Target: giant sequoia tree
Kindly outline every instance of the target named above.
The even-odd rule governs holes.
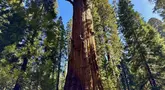
[[[71,51],[69,57],[68,67],[68,71],[67,75],[64,89],[67,90],[101,90],[103,89],[99,76],[98,71],[98,67],[96,59],[96,49],[94,35],[93,26],[93,22],[90,8],[91,4],[90,0],[68,0],[73,6],[73,26],[71,44]]]
[[[164,72],[165,64],[165,45],[164,38],[162,38],[160,34],[164,37],[162,22],[154,18],[149,20],[149,24],[144,21],[138,13],[134,11],[130,0],[119,0],[119,4],[118,9],[115,2],[117,0],[113,0],[114,4],[114,8],[109,4],[109,0],[68,0],[73,6],[73,17],[69,22],[65,31],[64,25],[62,21],[62,17],[58,17],[56,10],[57,6],[56,0],[0,0],[0,90],[67,90],[165,90],[165,70]],[[149,0],[156,2],[155,10],[159,12],[164,18],[164,0]],[[69,59],[67,71],[66,68],[67,58]],[[120,30],[121,42],[119,36],[118,29]],[[118,10],[118,13],[114,12]],[[124,46],[124,51],[122,47],[122,46]]]

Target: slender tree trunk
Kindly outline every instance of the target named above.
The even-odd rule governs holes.
[[[113,59],[112,59],[109,51],[108,50],[107,55],[108,61],[110,62],[113,68],[113,76],[115,79],[114,83],[116,90],[120,90],[120,87],[119,82],[119,80],[120,82],[119,77],[116,72],[117,66],[117,65]]]
[[[122,73],[122,77],[124,80],[125,81],[121,83],[125,84],[122,86],[126,86],[124,88],[124,90],[132,90],[130,88],[129,81],[127,73],[127,67],[125,65],[124,61],[121,61],[121,65]]]
[[[156,88],[157,86],[156,82],[153,76],[149,66],[144,55],[143,54],[141,55],[144,60],[145,67],[147,72],[148,72],[148,78],[150,83],[152,87],[152,88]]]
[[[60,54],[60,58],[58,62],[58,66],[57,79],[56,86],[56,90],[59,90],[59,86],[60,78],[60,74],[61,62],[61,51]]]
[[[21,66],[21,71],[20,75],[19,75],[15,85],[13,89],[14,90],[21,90],[21,86],[22,88],[21,83],[23,80],[23,75],[25,71],[26,73],[26,70],[28,62],[28,57],[31,56],[31,53],[29,49],[27,49],[27,55],[23,55],[22,58],[23,58],[23,62]],[[31,45],[35,44],[34,43],[34,38],[37,32],[35,29],[34,33],[33,33],[31,38],[28,38],[28,40],[29,40]]]
[[[63,36],[63,32],[61,31],[60,44],[60,53],[58,61],[58,70],[57,77],[56,90],[59,90],[59,86],[60,78],[60,74],[61,62],[62,52],[62,48]]]
[[[21,68],[21,73],[18,77],[18,78],[14,87],[13,90],[21,90],[21,83],[23,79],[23,78],[22,74],[26,71],[26,67],[27,67],[28,60],[26,56],[23,56],[23,62]]]
[[[147,62],[146,58],[143,54],[143,51],[140,50],[141,56],[141,58],[144,62],[145,68],[148,73],[149,77],[148,78],[150,83],[152,87],[152,88],[156,88],[157,87],[156,82],[156,81],[153,76],[149,66]],[[142,46],[141,45],[141,44],[138,40],[136,35],[134,31],[134,36],[135,36],[138,47]]]
[[[103,89],[100,78],[99,77],[98,70],[98,66],[96,60],[96,49],[94,35],[93,26],[93,22],[91,12],[89,5],[89,1],[85,0],[74,0],[73,3],[73,26],[72,35],[71,46],[71,50],[69,58],[68,67],[68,71],[64,88],[64,90],[103,90]]]
[[[52,71],[52,81],[54,81],[55,71],[55,64],[53,62],[53,64],[52,68],[53,66]],[[56,83],[53,82],[54,87],[52,88],[55,89],[56,87]]]

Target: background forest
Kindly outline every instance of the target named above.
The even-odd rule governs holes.
[[[0,0],[0,90],[165,90],[165,26],[164,22],[165,16],[165,0],[149,0],[147,1],[154,4],[153,12],[159,14],[162,18],[162,20],[152,17],[146,22],[141,15],[133,9],[134,6],[131,2],[131,0],[113,0],[111,5],[108,0],[62,0],[69,3],[73,6],[73,18],[71,18],[65,26],[62,18],[58,13],[58,4],[56,0]],[[78,26],[83,26],[79,17],[78,16],[82,9],[76,8],[82,6],[87,20],[90,19],[93,21],[86,21],[86,26],[82,29]],[[90,24],[91,31],[81,36],[81,31],[88,29],[88,24]],[[89,63],[90,70],[87,70],[82,66],[83,69],[75,69],[82,65],[88,65],[88,59],[90,64]],[[79,51],[80,55],[84,58],[79,58]],[[79,47],[84,45],[83,49]],[[76,33],[80,31],[80,35]],[[82,45],[79,41],[82,41]],[[87,38],[84,37],[86,34]],[[90,84],[87,80],[91,82]],[[81,39],[74,39],[79,38]]]

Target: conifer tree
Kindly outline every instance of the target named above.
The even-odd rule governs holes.
[[[73,6],[73,21],[71,45],[71,52],[69,56],[68,69],[64,90],[76,90],[74,89],[83,90],[103,90],[103,87],[100,78],[99,79],[98,67],[96,59],[97,58],[96,51],[94,35],[93,26],[93,20],[91,12],[91,4],[92,4],[90,0],[66,0],[69,1]]]
[[[149,0],[149,1],[154,3],[155,5],[154,9],[152,10],[155,12],[156,12],[160,14],[160,17],[161,15],[164,20],[165,18],[165,7],[164,9],[165,1],[163,0]]]
[[[120,40],[118,33],[116,17],[115,12],[113,9],[113,8],[108,2],[108,0],[93,0],[94,5],[92,10],[93,10],[94,24],[94,29],[96,33],[95,35],[96,37],[96,41],[98,57],[99,65],[101,69],[101,73],[104,85],[104,89],[111,89],[115,90],[120,88],[119,77],[120,71],[118,67],[116,67],[120,64],[120,60],[122,48]]]
[[[119,25],[120,29],[123,34],[125,41],[125,47],[126,59],[129,64],[129,69],[134,78],[133,83],[133,87],[130,88],[139,89],[150,89],[150,88],[154,90],[157,89],[159,89],[161,85],[157,82],[159,82],[164,78],[157,75],[157,74],[159,70],[157,68],[161,65],[155,62],[161,61],[159,62],[164,63],[164,57],[161,55],[164,55],[164,42],[159,33],[149,25],[145,23],[138,13],[133,10],[133,6],[129,0],[120,0],[119,3],[118,16],[119,14]],[[161,74],[164,74],[162,71]],[[158,79],[158,77],[160,78],[162,79]]]
[[[59,20],[56,20],[56,18],[55,5],[54,7],[55,2],[43,2],[34,1],[26,2],[28,3],[23,2],[26,6],[26,8],[22,6],[23,5],[19,2],[11,0],[12,1],[0,2],[1,7],[2,6],[7,6],[3,8],[6,8],[10,7],[9,11],[9,12],[4,11],[3,10],[1,14],[6,14],[5,18],[0,18],[7,21],[7,20],[11,23],[1,22],[1,25],[6,25],[12,28],[8,29],[0,29],[2,30],[0,36],[1,37],[3,37],[3,35],[9,36],[13,36],[14,34],[13,40],[9,43],[5,44],[5,43],[0,44],[4,44],[1,50],[0,55],[0,59],[1,63],[0,64],[1,68],[0,71],[4,73],[0,73],[0,84],[1,89],[12,89],[16,90],[21,89],[40,89],[44,90],[46,89],[50,90],[55,89],[55,82],[58,80],[56,76],[57,75],[56,71],[62,71],[56,67],[60,66],[59,57],[63,57],[63,53],[59,53],[61,47],[62,52],[64,52],[64,46],[63,42],[67,42],[62,39],[58,39],[65,36],[64,28],[62,24],[61,25],[62,21],[61,20],[59,25]],[[4,41],[8,39],[9,38],[2,38],[0,39]],[[10,29],[16,30],[10,33]],[[7,81],[8,81],[8,83],[4,83],[3,79]],[[61,40],[61,43],[57,41]],[[14,26],[16,28],[13,28],[13,24]],[[10,10],[12,11],[11,13]],[[7,14],[9,13],[10,15]],[[1,28],[4,26],[0,27]],[[62,33],[64,34],[59,34]],[[18,36],[19,38],[16,37]]]
[[[155,28],[161,35],[163,37],[165,37],[164,25],[162,21],[156,18],[150,18],[148,22],[151,26]]]

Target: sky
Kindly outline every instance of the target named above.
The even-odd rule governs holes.
[[[149,2],[147,1],[149,0],[131,0],[132,2],[133,5],[134,3],[134,10],[139,12],[142,17],[144,17],[144,20],[147,21],[152,17],[157,17],[155,18],[161,19],[161,18],[158,14],[154,13],[153,14],[153,10],[154,4],[152,4]],[[65,27],[67,23],[72,17],[72,12],[73,14],[72,5],[70,3],[65,0],[58,0],[58,14],[60,17],[61,15],[63,20]],[[112,0],[109,0],[109,2],[112,2]]]

